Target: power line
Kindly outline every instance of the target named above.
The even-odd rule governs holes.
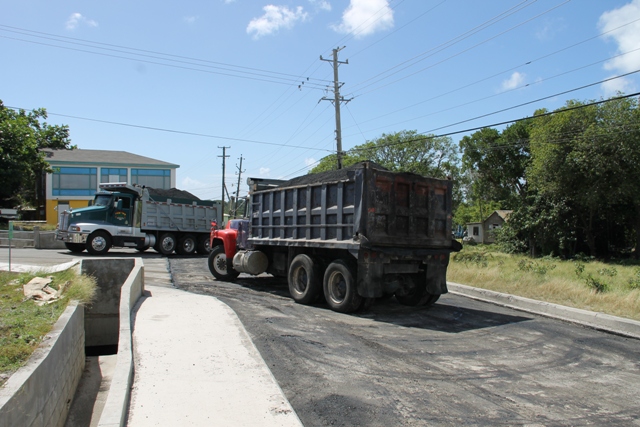
[[[531,3],[522,7],[521,6],[529,1],[525,0],[515,6],[510,8],[506,11],[501,13],[469,30],[432,48],[398,64],[369,78],[353,86],[357,88],[364,85],[368,82],[386,74],[406,64],[410,64],[386,77],[387,78],[409,67],[434,55],[434,54],[451,47],[458,43],[495,24],[515,13],[531,5]],[[366,85],[365,88],[371,85]],[[379,81],[384,78],[378,80]]]
[[[556,111],[549,112],[538,114],[533,117],[527,117],[509,120],[491,124],[445,133],[434,135],[429,135],[433,130],[418,133],[422,136],[416,139],[393,143],[385,144],[370,148],[364,148],[355,147],[349,150],[354,152],[369,151],[382,147],[390,147],[403,144],[423,141],[425,137],[430,138],[438,138],[467,133],[487,128],[491,128],[513,123],[540,118],[569,111],[581,109],[596,105],[637,96],[640,96],[640,91],[635,93],[593,102],[572,107],[566,107]],[[475,118],[456,123],[457,124],[476,119]],[[455,125],[455,124],[437,128],[440,129]],[[540,98],[546,99],[551,97]],[[491,114],[487,114],[483,116],[486,116]],[[639,70],[634,72],[640,72]]]
[[[235,70],[204,64],[199,64],[167,58],[156,57],[148,55],[134,54],[138,57],[130,57],[105,53],[82,49],[62,46],[46,43],[5,36],[0,35],[1,38],[63,49],[107,57],[139,62],[173,68],[226,76],[290,86],[297,86],[301,83],[301,79],[286,78],[275,75],[263,74],[239,70]],[[140,59],[140,57],[147,57],[160,60],[191,65],[204,68],[197,68],[161,62]],[[318,83],[311,82],[305,86],[315,90],[324,90],[326,85]],[[129,55],[134,55],[128,52],[115,51]],[[215,71],[212,69],[218,69],[230,72]]]
[[[231,141],[252,143],[257,144],[273,146],[283,146],[291,148],[304,149],[314,149],[318,151],[324,151],[331,152],[332,150],[323,149],[269,142],[221,136],[169,129],[118,122],[82,117],[51,112],[47,111],[47,115],[63,117],[95,122],[113,125],[129,127],[156,131],[193,136]],[[4,106],[14,110],[23,110],[27,111],[28,109],[18,107]]]

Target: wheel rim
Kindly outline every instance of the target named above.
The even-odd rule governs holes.
[[[166,251],[172,251],[174,248],[174,244],[175,244],[173,239],[169,237],[165,237],[162,242],[162,248]]]
[[[214,257],[213,262],[213,266],[216,271],[220,274],[225,275],[227,274],[227,268],[226,255],[224,254],[219,254]]]
[[[91,243],[92,248],[97,251],[102,251],[106,248],[107,244],[106,240],[104,237],[100,236],[95,236],[97,237],[94,237]]]
[[[293,284],[295,291],[303,295],[308,286],[308,277],[307,272],[303,267],[299,267],[294,271],[293,278]]]
[[[194,251],[195,247],[195,241],[192,239],[186,239],[183,244],[183,249],[187,252],[189,253]]]
[[[347,291],[347,286],[346,281],[343,275],[339,272],[333,272],[330,276],[328,281],[328,285],[329,297],[336,303],[342,303],[345,299]]]

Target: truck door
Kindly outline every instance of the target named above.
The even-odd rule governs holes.
[[[114,198],[114,225],[121,226],[126,226],[128,227],[132,225],[132,206],[131,197],[127,195],[120,195]]]

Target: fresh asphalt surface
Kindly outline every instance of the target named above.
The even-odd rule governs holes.
[[[174,284],[180,289],[217,298],[235,311],[297,414],[305,426],[355,426],[552,425],[640,425],[637,397],[640,393],[640,340],[622,337],[543,317],[504,308],[454,295],[444,295],[434,307],[427,309],[401,306],[393,299],[377,303],[367,312],[351,315],[335,313],[322,304],[309,307],[296,304],[289,298],[285,281],[270,277],[241,277],[236,284],[215,281],[208,272],[205,258],[169,258]],[[39,262],[43,265],[57,264],[75,258],[66,251],[25,250],[13,250],[14,264]],[[111,256],[139,256],[136,251],[114,251]],[[6,262],[6,249],[0,249],[0,262]],[[159,257],[152,251],[142,257]],[[16,256],[25,258],[23,262],[16,261]]]

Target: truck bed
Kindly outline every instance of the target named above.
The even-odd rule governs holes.
[[[211,221],[219,221],[218,213],[219,207],[197,205],[168,202],[161,202],[146,200],[139,202],[143,204],[141,223],[141,229],[145,231],[172,231],[205,233],[209,231],[211,226]]]
[[[451,248],[451,238],[451,200],[452,182],[408,173],[389,172],[368,162],[350,168],[296,178],[276,188],[253,192],[251,196],[252,209],[250,243],[265,245],[332,247],[350,249],[356,249],[362,244],[369,246],[398,246],[418,248]]]

